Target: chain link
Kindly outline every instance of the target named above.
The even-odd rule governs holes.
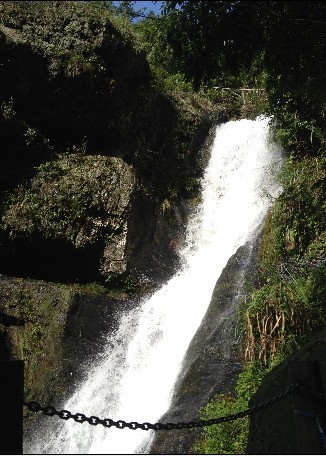
[[[199,428],[215,425],[232,421],[249,416],[266,408],[277,402],[281,401],[298,388],[302,389],[302,386],[297,383],[290,384],[286,390],[266,401],[246,410],[233,414],[213,419],[188,422],[170,423],[158,423],[152,424],[147,422],[143,423],[133,422],[127,422],[123,420],[115,421],[109,418],[101,419],[95,416],[87,417],[81,413],[72,414],[69,410],[56,410],[56,408],[52,406],[43,407],[38,403],[34,401],[30,402],[24,402],[23,405],[33,412],[41,412],[48,416],[53,416],[57,415],[60,419],[67,420],[72,419],[78,423],[82,423],[87,422],[93,426],[101,425],[108,428],[113,427],[120,429],[128,428],[132,430],[141,429],[146,431],[151,430],[159,431],[160,430],[173,430]]]

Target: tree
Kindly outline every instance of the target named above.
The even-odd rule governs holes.
[[[239,1],[199,1],[195,2],[183,1],[175,2],[169,1],[165,2],[165,13],[169,19],[166,23],[166,41],[171,53],[171,59],[179,71],[183,71],[189,81],[193,81],[194,87],[198,88],[201,83],[232,82],[236,84],[241,83],[241,72],[253,73],[253,63],[261,60],[261,69],[267,72],[267,89],[272,110],[277,114],[280,124],[289,130],[297,150],[319,149],[325,145],[326,92],[324,88],[326,81],[324,64],[326,55],[326,3],[319,1]],[[312,137],[315,143],[312,148]]]
[[[249,9],[245,7],[246,2],[237,1],[233,2],[219,1],[175,2],[167,1],[165,11],[167,15],[173,15],[168,32],[168,41],[173,49],[174,58],[179,62],[180,68],[185,74],[189,80],[193,80],[195,87],[199,87],[201,82],[207,83],[209,80],[233,75],[238,77],[243,68],[249,68],[253,59],[261,49],[262,37],[262,30],[260,24],[259,17]]]
[[[127,18],[132,22],[135,18],[143,17],[145,12],[146,8],[141,8],[140,10],[136,11],[134,7],[135,7],[136,1],[120,1],[118,6],[116,6],[115,13],[120,16]]]
[[[91,7],[96,7],[108,12],[113,15],[119,16],[129,20],[131,23],[135,18],[143,17],[145,12],[146,8],[142,8],[136,12],[135,8],[136,1],[120,1],[118,5],[115,5],[113,1],[91,1],[87,3]]]

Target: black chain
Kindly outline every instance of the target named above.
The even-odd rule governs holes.
[[[262,410],[277,402],[281,401],[299,387],[298,383],[290,384],[286,390],[267,401],[259,404],[251,409],[244,410],[244,411],[213,419],[190,422],[168,423],[159,423],[152,424],[147,422],[143,423],[133,422],[126,422],[122,420],[115,421],[109,418],[101,419],[95,416],[87,417],[81,413],[72,414],[70,411],[64,410],[56,410],[56,408],[52,406],[43,407],[35,401],[22,403],[29,409],[34,412],[39,412],[39,411],[48,416],[55,416],[55,415],[64,420],[72,419],[79,423],[87,422],[91,425],[101,425],[108,428],[113,427],[120,429],[128,428],[134,430],[138,429],[147,430],[153,430],[157,431],[162,430],[185,429],[200,428],[208,426],[215,425],[232,421],[245,417]]]

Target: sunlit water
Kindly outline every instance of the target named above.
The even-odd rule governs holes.
[[[281,160],[281,151],[269,138],[269,119],[259,118],[254,121],[246,120],[232,121],[217,127],[210,158],[202,181],[201,202],[190,218],[186,238],[179,252],[183,265],[177,274],[150,297],[144,300],[137,309],[121,316],[119,330],[107,337],[107,351],[102,354],[84,382],[64,406],[73,413],[81,412],[88,416],[94,415],[119,420],[145,422],[156,422],[168,410],[174,386],[186,351],[207,310],[215,284],[228,260],[240,246],[249,241],[265,216],[272,199],[279,194],[279,187],[274,178]],[[110,429],[51,418],[44,417],[44,424],[25,447],[25,453],[76,454],[132,454],[145,451],[153,431]]]

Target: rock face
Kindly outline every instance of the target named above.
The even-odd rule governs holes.
[[[89,154],[119,156],[134,166],[144,190],[156,198],[191,188],[200,173],[195,154],[203,142],[210,127],[216,120],[218,111],[210,102],[186,93],[166,93],[155,80],[151,73],[145,54],[136,38],[127,27],[94,2],[32,2],[0,2],[0,55],[2,63],[0,77],[0,136],[3,146],[0,155],[0,165],[4,170],[0,186],[8,190],[34,176],[34,167],[53,159],[53,154],[85,143]]]
[[[26,3],[14,2],[0,2],[0,46],[3,64],[0,78],[1,86],[0,96],[6,103],[8,95],[13,99],[17,115],[32,127],[40,131],[55,144],[62,146],[68,143],[79,144],[85,136],[92,143],[102,141],[123,144],[123,129],[125,125],[119,119],[134,107],[138,96],[137,92],[125,91],[128,86],[143,90],[149,85],[150,73],[144,52],[138,50],[127,33],[123,34],[109,19],[105,11],[92,7],[83,2],[35,2]],[[118,135],[119,125],[123,128]]]
[[[199,151],[211,126],[217,121],[218,110],[207,101],[183,91],[171,92],[152,76],[145,54],[128,28],[113,18],[96,2],[42,2],[0,2],[0,167],[2,171],[0,186],[0,275],[0,328],[0,359],[26,359],[25,398],[47,403],[69,394],[95,354],[102,351],[102,335],[110,332],[118,320],[120,312],[132,305],[127,297],[111,295],[113,287],[127,289],[130,282],[152,289],[171,276],[178,266],[177,247],[185,227],[190,198],[196,195],[205,157]],[[106,283],[107,288],[94,291],[89,282]]]
[[[137,192],[132,204],[130,216],[130,227],[127,237],[127,245],[128,267],[131,273],[140,279],[154,283],[161,283],[171,277],[178,267],[177,247],[182,238],[186,228],[187,217],[189,212],[189,201],[184,200],[174,204],[170,208],[167,214],[162,212],[162,210],[154,203]]]
[[[198,410],[219,394],[232,392],[237,376],[241,371],[242,366],[239,342],[236,332],[236,311],[244,292],[243,284],[253,276],[257,262],[257,257],[260,239],[258,230],[252,242],[240,247],[237,251],[229,260],[216,284],[208,310],[188,349],[174,392],[169,411],[161,418],[159,422],[176,422],[195,421],[199,419]],[[192,447],[194,443],[200,436],[200,431],[178,430],[173,432],[169,431],[161,431],[155,434],[154,439],[150,447],[150,454],[192,454]]]
[[[54,280],[98,279],[100,274],[106,279],[110,273],[123,273],[126,269],[126,247],[130,201],[136,184],[134,171],[119,158],[70,154],[62,156],[55,161],[41,166],[37,174],[27,189],[19,188],[11,200],[11,204],[3,215],[4,237],[2,255],[4,261],[2,269],[5,273]],[[33,260],[27,262],[23,260],[27,256]]]
[[[0,272],[10,275],[49,280],[90,282],[96,280],[116,280],[117,275],[134,273],[138,277],[145,273],[156,279],[172,272],[177,229],[184,224],[185,209],[180,197],[195,190],[201,170],[198,152],[214,119],[210,106],[182,93],[168,94],[161,90],[151,74],[145,54],[130,31],[117,22],[106,10],[89,2],[0,2],[0,54],[2,63],[0,77],[0,166],[3,171],[0,186],[1,195],[0,208]]]
[[[131,306],[126,295],[120,294],[115,297],[108,295],[105,289],[82,289],[74,285],[63,285],[41,281],[0,276],[0,359],[20,359],[25,361],[25,399],[37,401],[44,404],[62,401],[74,388],[76,384],[87,372],[92,359],[103,350],[107,333],[113,330],[118,323],[120,313]],[[134,299],[132,305],[137,305]]]
[[[12,194],[10,203],[3,214],[3,230],[0,234],[1,272],[9,275],[49,280],[89,282],[99,280],[109,280],[125,273],[130,273],[140,281],[160,282],[170,276],[177,266],[176,247],[184,228],[188,210],[187,203],[182,201],[169,208],[169,214],[164,214],[153,201],[146,197],[138,190],[134,169],[120,158],[74,154],[64,154],[56,160],[40,166],[36,175],[28,187],[20,187]]]

